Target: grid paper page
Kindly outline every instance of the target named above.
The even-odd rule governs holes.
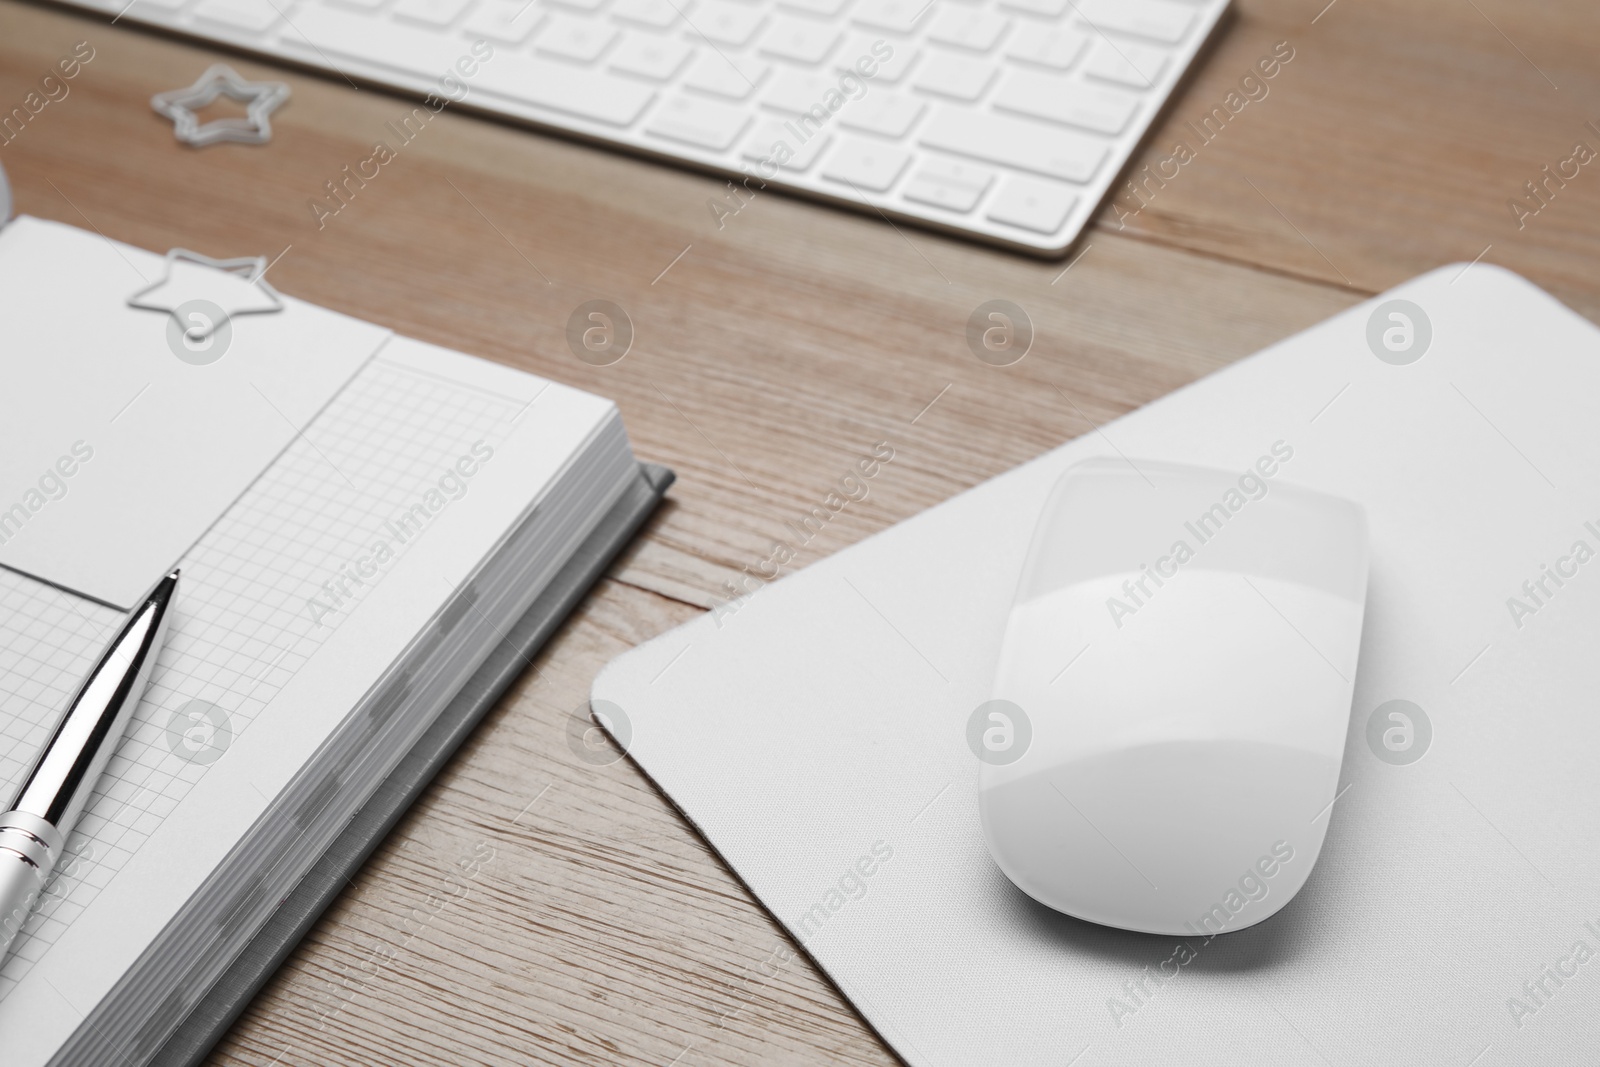
[[[70,840],[57,874],[0,972],[0,1000],[8,994],[193,787],[359,603],[385,569],[359,583],[350,577],[355,560],[383,540],[398,556],[428,530],[421,518],[402,521],[479,441],[491,447],[503,440],[526,403],[374,358],[182,559],[183,587],[165,648],[128,732]],[[0,567],[0,775],[8,798],[59,716],[70,694],[122,619],[120,613]]]

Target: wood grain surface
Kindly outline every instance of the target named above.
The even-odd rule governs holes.
[[[213,1053],[219,1065],[638,1063],[672,1065],[896,1062],[887,1049],[680,816],[628,761],[570,747],[568,726],[606,660],[704,610],[876,440],[891,439],[898,458],[795,562],[807,564],[1428,268],[1478,258],[1517,270],[1592,318],[1600,318],[1600,168],[1585,167],[1532,216],[1507,206],[1582,141],[1600,149],[1600,9],[1587,0],[1243,0],[1129,171],[1145,196],[1124,186],[1069,261],[1047,264],[765,192],[719,229],[706,205],[720,181],[448,110],[320,229],[308,202],[413,105],[395,96],[46,6],[0,0],[0,112],[9,111],[57,58],[85,39],[96,51],[66,99],[50,105],[0,151],[22,210],[153,249],[182,246],[213,255],[282,254],[270,277],[286,293],[615,398],[640,455],[680,474],[669,501]],[[218,61],[293,85],[270,146],[184,149],[146,101]],[[1295,58],[1169,181],[1146,180],[1257,61],[1285,40]],[[589,367],[566,347],[566,320],[580,303],[598,297],[623,306],[637,332],[632,352],[613,367]],[[1021,304],[1037,332],[1028,357],[1005,369],[978,362],[964,340],[968,315],[991,297]],[[448,871],[476,849],[493,856],[465,885],[447,885]]]

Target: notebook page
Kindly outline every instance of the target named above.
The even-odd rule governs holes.
[[[386,341],[388,330],[290,298],[275,312],[261,313],[265,290],[223,270],[163,262],[162,257],[71,226],[23,217],[0,229],[0,320],[6,324],[0,351],[0,564],[126,610],[219,516]],[[197,353],[181,328],[185,310],[206,306],[212,316],[227,314],[208,296],[236,312]],[[169,271],[167,312],[127,304],[134,292]]]
[[[399,633],[368,639],[392,612],[362,610],[372,596],[415,583],[407,572],[430,556],[472,566],[526,507],[531,495],[576,449],[609,404],[554,384],[397,338],[371,361],[183,559],[184,583],[171,632],[135,720],[67,848],[69,858],[0,974],[0,1032],[12,1033],[27,1001],[28,1030],[41,1036],[29,1050],[42,1062],[93,1006],[83,990],[110,988],[140,946],[95,955],[73,948],[70,961],[52,957],[85,915],[105,917],[130,905],[127,869],[210,775],[251,787],[262,810],[283,782],[252,747],[260,720],[292,711],[274,704],[321,653],[333,654],[342,632],[353,629],[355,651],[342,654],[345,673],[362,676],[362,661],[386,666],[405,645]],[[15,786],[74,686],[120,620],[118,613],[0,567],[0,732],[9,741],[0,772],[8,790]],[[159,898],[175,911],[185,884],[198,885],[211,866],[197,863],[191,869],[162,872],[173,884]],[[442,574],[423,590],[403,590],[429,612],[451,592]],[[343,715],[331,705],[318,709],[311,730],[325,737]],[[76,989],[62,989],[35,970],[71,971]],[[245,828],[253,813],[238,804],[217,806]],[[351,679],[357,697],[377,673]],[[371,559],[379,541],[391,547],[386,559]],[[296,726],[301,743],[315,745],[303,723]],[[291,746],[255,744],[280,755]]]

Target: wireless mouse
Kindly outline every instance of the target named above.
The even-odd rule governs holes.
[[[1288,484],[1294,447],[1280,440],[1244,470],[1224,471],[1153,461],[1094,458],[1068,468],[1050,494],[1036,529],[1004,635],[991,699],[974,713],[981,823],[992,858],[1013,883],[1039,902],[1080,919],[1137,932],[1209,935],[1245,929],[1277,913],[1305,883],[1319,855],[1336,796],[1360,643],[1368,571],[1367,522],[1359,504]]]

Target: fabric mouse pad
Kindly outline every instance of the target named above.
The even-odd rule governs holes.
[[[1600,681],[1600,331],[1524,280],[1494,267],[1456,265],[1420,277],[1026,464],[617,658],[593,685],[595,709],[630,752],[902,1057],[918,1067],[970,1064],[1272,1064],[1573,1062],[1584,1057],[1600,1000],[1600,778],[1594,771],[1600,727],[1592,702]],[[1187,937],[1130,934],[1057,915],[1018,892],[990,860],[979,825],[969,718],[989,696],[996,654],[1026,548],[1045,497],[1064,467],[1091,455],[1172,460],[1247,473],[1274,456],[1272,482],[1294,482],[1364,503],[1371,527],[1371,574],[1359,666],[1341,776],[1320,859],[1301,894],[1263,924],[1229,933],[1227,924],[1276,890],[1269,874],[1217,886],[1212,922]],[[1306,861],[1262,841],[1263,872]],[[1307,648],[1305,670],[1326,669]]]

